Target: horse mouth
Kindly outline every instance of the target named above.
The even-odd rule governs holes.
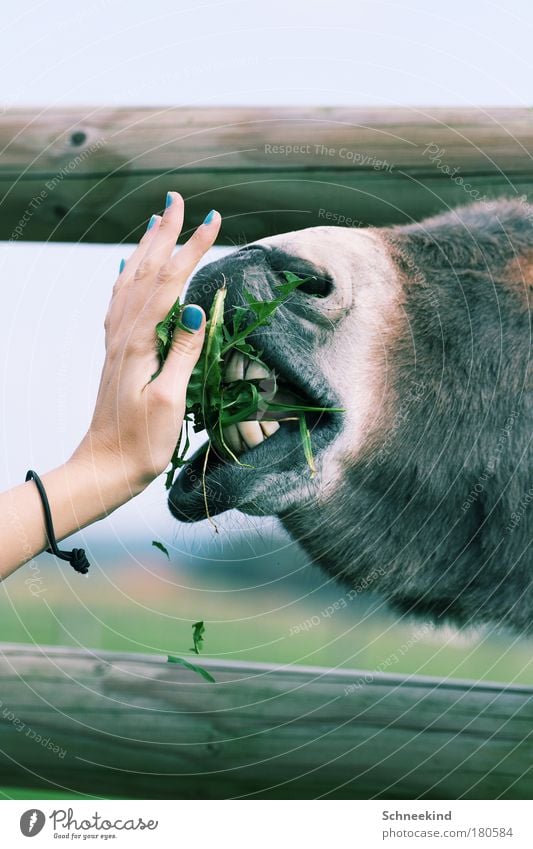
[[[223,366],[223,381],[228,384],[237,381],[254,381],[263,402],[253,417],[246,421],[232,423],[223,429],[223,439],[233,457],[221,456],[210,442],[206,442],[181,469],[169,495],[169,510],[181,521],[195,521],[241,506],[252,477],[256,480],[261,477],[278,473],[283,474],[297,468],[300,474],[312,474],[305,457],[300,434],[300,420],[302,413],[290,406],[329,407],[334,405],[316,381],[295,374],[295,368],[279,362],[272,356],[260,363],[239,352],[232,352]],[[305,419],[313,442],[318,447],[329,441],[328,436],[336,430],[338,415],[326,412],[305,412]],[[268,402],[284,406],[279,410],[268,409]]]

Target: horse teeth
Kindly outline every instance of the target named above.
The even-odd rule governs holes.
[[[260,444],[264,441],[264,434],[258,421],[246,421],[244,422],[239,422],[237,425],[238,430],[241,437],[249,448],[252,448]]]
[[[241,453],[244,447],[237,427],[237,426],[233,424],[223,428],[224,439],[230,449],[236,454]]]
[[[260,427],[266,439],[271,436],[281,427],[277,421],[266,421],[264,420],[260,422]]]
[[[224,378],[226,383],[247,379],[248,380],[261,380],[270,378],[273,374],[267,367],[249,358],[238,351],[234,351],[231,355],[224,370]]]
[[[275,421],[261,421],[254,420],[241,422],[233,425],[229,425],[223,429],[224,439],[229,449],[235,454],[239,454],[248,448],[256,447],[276,432],[279,428],[279,423]],[[273,395],[276,390],[275,376],[267,367],[247,357],[240,352],[234,351],[229,358],[224,371],[224,379],[226,383],[230,383],[241,380],[258,380],[262,381],[261,387],[265,395]],[[272,379],[272,386],[265,386],[265,380]]]
[[[234,352],[231,357],[226,367],[224,376],[227,383],[245,379],[244,378],[244,356],[239,352]]]
[[[254,361],[250,360],[249,359],[245,374],[246,380],[257,380],[270,377],[270,371],[264,366]]]
[[[237,455],[241,453],[248,448],[252,448],[260,444],[274,434],[281,427],[278,421],[262,421],[260,422],[255,420],[229,425],[223,428],[224,441],[232,452]]]

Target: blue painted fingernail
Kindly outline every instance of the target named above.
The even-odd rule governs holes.
[[[212,221],[216,213],[216,212],[213,208],[206,216],[203,223],[206,224],[210,224]]]
[[[147,231],[149,231],[154,225],[157,219],[157,217],[154,213],[150,219],[147,226]]]
[[[166,208],[170,207],[172,203],[173,199],[171,192],[167,192],[166,199]]]
[[[186,305],[183,311],[181,318],[183,324],[187,329],[195,331],[201,327],[203,318],[203,311],[198,307],[194,305]]]
[[[121,259],[119,269],[119,274],[122,273],[126,263],[125,258]]]

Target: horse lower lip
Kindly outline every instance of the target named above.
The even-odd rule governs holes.
[[[203,478],[205,457],[208,446],[207,442],[197,450],[193,456],[184,466],[180,471],[176,481],[179,489],[184,493],[193,492],[201,487]],[[206,476],[219,462],[219,458],[217,458],[213,451],[210,451],[206,472]]]

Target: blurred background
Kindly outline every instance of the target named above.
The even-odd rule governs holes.
[[[81,9],[66,2],[32,2],[2,10],[0,108],[82,106],[307,105],[528,105],[532,102],[531,64],[532,22],[528,3],[390,2],[268,2],[153,3],[97,1]],[[142,652],[189,653],[192,622],[206,621],[205,653],[212,657],[327,666],[532,683],[531,642],[508,634],[429,627],[389,614],[378,597],[346,601],[343,591],[315,568],[273,520],[257,520],[233,512],[221,518],[217,534],[210,525],[180,526],[170,518],[162,478],[134,501],[75,537],[75,545],[85,547],[93,568],[85,579],[45,554],[0,586],[0,640]],[[73,451],[89,424],[103,358],[103,318],[120,261],[134,246],[21,243],[0,244],[2,307],[0,314],[0,361],[2,368],[0,489],[20,483],[29,467],[43,471],[60,464]],[[154,539],[169,549],[170,561],[151,546]],[[215,248],[207,259],[215,259],[230,248]],[[180,190],[179,179],[171,178],[167,188]]]

